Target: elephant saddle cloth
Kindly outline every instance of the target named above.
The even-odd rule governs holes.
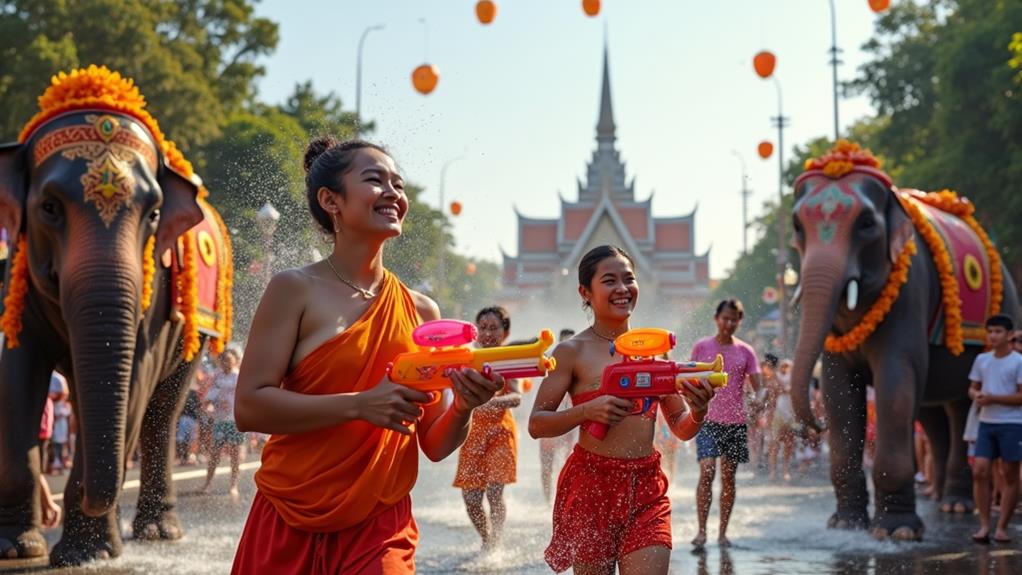
[[[983,243],[974,230],[958,217],[909,196],[908,200],[916,203],[939,236],[948,253],[959,290],[964,343],[968,345],[983,345],[985,337],[984,325],[990,308],[992,294],[990,277],[991,263]],[[930,317],[929,328],[930,344],[943,346],[945,338],[945,311],[943,305],[938,305]]]
[[[186,313],[186,282],[182,282],[185,271],[183,263],[187,261],[185,254],[193,254],[197,290],[196,321],[199,332],[210,337],[222,337],[227,330],[230,285],[228,279],[232,263],[229,249],[223,237],[218,215],[213,210],[205,201],[198,201],[203,213],[203,220],[180,237],[173,252],[173,259],[171,284],[173,292],[172,299],[177,310]],[[186,250],[186,241],[191,242]]]

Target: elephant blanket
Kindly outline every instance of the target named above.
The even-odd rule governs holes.
[[[920,222],[915,222],[921,234],[928,235],[927,228],[932,231],[944,251],[956,284],[961,321],[963,344],[983,346],[985,337],[984,322],[990,314],[999,311],[999,303],[994,302],[994,289],[1001,282],[995,281],[992,272],[1001,262],[992,259],[987,247],[990,240],[980,236],[983,230],[973,226],[956,212],[962,212],[958,207],[968,200],[958,199],[952,204],[935,200],[942,194],[926,194],[913,190],[899,190],[901,202],[910,202],[925,219],[927,225],[919,226]],[[934,309],[929,321],[930,342],[934,345],[946,345],[946,308],[943,304]],[[939,262],[945,256],[934,252],[933,257]]]
[[[226,228],[218,213],[202,199],[199,203],[204,219],[185,234],[179,237],[172,258],[172,300],[178,310],[187,317],[194,317],[198,333],[223,340],[229,334],[231,321],[232,252]],[[191,298],[185,296],[190,289],[195,289]],[[194,270],[188,268],[194,265]]]

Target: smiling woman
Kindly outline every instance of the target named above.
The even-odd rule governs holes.
[[[234,573],[309,573],[316,567],[329,572],[413,573],[418,532],[408,495],[417,480],[418,448],[434,462],[450,455],[466,438],[472,410],[490,399],[505,383],[499,375],[490,380],[473,370],[451,374],[455,389],[453,398],[428,405],[431,396],[394,383],[386,377],[387,365],[400,353],[415,349],[411,332],[422,321],[439,319],[439,309],[431,299],[404,286],[383,264],[383,243],[400,235],[409,203],[395,162],[382,147],[362,141],[339,142],[328,136],[312,141],[304,157],[308,205],[316,224],[335,242],[332,254],[326,260],[278,274],[270,281],[254,317],[236,392],[235,419],[239,430],[273,434],[262,452],[262,465],[255,478],[258,489],[235,560]]]

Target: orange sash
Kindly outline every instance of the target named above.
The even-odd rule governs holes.
[[[308,531],[327,532],[345,529],[372,517],[402,500],[411,490],[417,478],[418,455],[416,438],[376,427],[365,421],[358,420],[341,425],[301,434],[271,436],[263,451],[261,467],[254,477],[257,487],[289,526]],[[382,283],[379,295],[362,317],[345,331],[326,342],[301,361],[281,382],[284,389],[312,395],[363,391],[376,385],[385,374],[387,364],[399,353],[415,348],[410,335],[420,321],[411,295],[405,286],[388,271]]]

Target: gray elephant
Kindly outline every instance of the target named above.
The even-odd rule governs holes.
[[[229,248],[218,216],[200,198],[198,180],[139,103],[137,89],[103,68],[66,75],[39,100],[49,104],[25,129],[19,143],[0,146],[0,223],[16,238],[4,282],[4,330],[8,344],[0,359],[0,571],[6,559],[45,558],[48,548],[39,531],[40,517],[37,480],[41,477],[38,432],[51,371],[61,371],[69,381],[79,430],[73,468],[64,493],[65,517],[62,537],[49,556],[54,565],[71,565],[122,553],[117,507],[128,455],[141,448],[141,486],[134,526],[134,537],[174,539],[182,536],[170,475],[176,416],[183,405],[186,389],[207,339],[226,333],[230,300],[221,284],[229,270]],[[104,99],[82,92],[103,85]]]
[[[810,407],[808,390],[814,363],[824,349],[822,387],[831,447],[831,477],[838,504],[829,527],[872,528],[875,537],[903,540],[921,539],[924,527],[915,509],[913,439],[913,421],[920,419],[933,446],[937,490],[948,507],[971,512],[971,478],[962,437],[970,402],[967,396],[969,370],[982,345],[984,318],[995,311],[1018,317],[1018,300],[1014,285],[998,257],[989,257],[992,247],[971,216],[971,205],[951,195],[898,190],[870,154],[844,141],[828,155],[813,162],[795,183],[794,244],[801,257],[801,320],[792,373],[792,395],[796,413],[805,425],[819,429]],[[875,514],[870,523],[866,482],[862,465],[866,416],[866,387],[872,385],[876,395],[876,453],[874,462]],[[1003,300],[997,305],[998,286]]]

